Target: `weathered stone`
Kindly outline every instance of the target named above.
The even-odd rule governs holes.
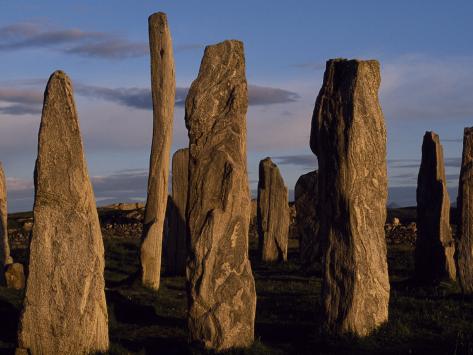
[[[257,217],[259,241],[259,249],[262,260],[266,262],[283,261],[287,261],[288,236],[289,228],[289,218],[288,191],[277,166],[268,157],[260,161],[259,168],[258,196],[257,209]]]
[[[450,226],[450,202],[447,189],[443,156],[443,150],[438,135],[432,132],[426,132],[423,139],[421,164],[418,176],[417,195],[417,226],[418,230],[415,251],[415,274],[418,281],[430,283],[446,279],[455,280],[456,274],[454,260],[454,243]]]
[[[172,196],[170,206],[169,227],[170,225],[166,246],[166,259],[167,273],[171,275],[185,275],[186,265],[187,250],[186,242],[187,238],[186,215],[188,188],[189,148],[179,150],[174,153],[172,161]]]
[[[3,269],[7,265],[12,263],[13,261],[10,255],[10,250],[8,237],[7,214],[7,196],[6,181],[2,163],[0,161],[0,264]],[[2,270],[0,273],[0,285],[5,285],[5,276]]]
[[[160,281],[162,242],[168,193],[168,183],[170,152],[172,138],[173,118],[175,99],[175,82],[174,61],[171,36],[166,15],[160,12],[149,16],[149,36],[151,63],[151,76],[153,107],[153,132],[148,183],[148,191],[145,212],[141,250],[141,273],[143,285],[158,290]]]
[[[318,236],[319,222],[316,207],[318,199],[317,197],[318,193],[317,187],[318,171],[313,171],[300,176],[296,183],[294,193],[296,212],[296,222],[299,240],[299,251],[301,263],[304,269],[309,269],[313,268],[314,264],[321,261],[320,240]]]
[[[86,165],[71,82],[64,72],[57,71],[50,77],[45,93],[39,137],[35,174],[35,199],[33,212],[34,222],[30,247],[29,268],[24,302],[19,331],[19,348],[28,349],[31,354],[76,354],[106,352],[109,346],[107,309],[104,288],[104,248],[94,196]]]
[[[378,61],[366,61],[335,59],[327,62],[323,85],[317,98],[312,121],[311,148],[318,158],[319,167],[318,186],[320,224],[319,235],[323,238],[324,272],[322,294],[326,329],[336,333],[350,332],[362,336],[366,335],[388,320],[389,285],[384,225],[386,217],[387,183],[386,160],[386,133],[383,115],[378,98],[378,91],[380,83],[380,69]]]
[[[464,293],[473,294],[473,127],[464,129],[463,147],[462,162],[459,181],[459,186],[457,202],[458,213],[459,219],[458,223],[457,244],[457,249],[455,255],[457,263],[457,271],[459,282]]]
[[[20,263],[12,263],[6,266],[5,274],[6,284],[8,288],[18,289],[16,290],[24,289],[25,285],[25,277],[23,265]]]
[[[238,41],[227,41],[206,47],[197,79],[192,83],[186,101],[186,125],[189,131],[189,193],[187,219],[189,234],[189,260],[187,269],[189,300],[188,323],[190,340],[209,349],[222,350],[234,347],[247,347],[253,342],[256,301],[255,285],[248,254],[248,230],[250,214],[250,196],[247,173],[246,144],[246,115],[248,103],[243,44]]]

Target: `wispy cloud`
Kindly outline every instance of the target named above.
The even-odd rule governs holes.
[[[311,154],[302,154],[298,155],[276,156],[271,158],[279,165],[292,165],[301,167],[313,170],[317,168],[318,164],[315,155]]]
[[[290,67],[302,69],[319,70],[324,70],[326,66],[327,65],[323,62],[317,61],[312,61],[314,62],[310,62],[298,63],[290,65]]]

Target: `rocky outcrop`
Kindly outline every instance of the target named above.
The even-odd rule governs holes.
[[[318,200],[317,196],[319,191],[317,189],[318,171],[313,171],[300,176],[296,183],[294,193],[296,213],[296,222],[299,241],[299,254],[302,267],[307,270],[312,269],[315,263],[321,261],[320,240],[318,236],[319,224],[317,212],[316,208]]]
[[[185,275],[187,251],[186,241],[187,239],[186,215],[188,188],[189,148],[179,150],[174,153],[172,161],[172,196],[170,200],[169,227],[169,233],[166,242],[166,272],[171,275]]]
[[[268,262],[281,261],[287,261],[289,222],[288,189],[284,184],[283,179],[276,164],[273,163],[269,157],[260,161],[259,168],[258,196],[257,205],[257,218],[259,241],[259,249],[262,261]]]
[[[246,115],[248,102],[243,45],[240,41],[227,41],[206,47],[197,79],[192,83],[186,101],[185,121],[189,132],[189,192],[187,221],[190,234],[189,247],[189,260],[187,269],[189,300],[188,323],[190,340],[206,348],[220,351],[234,347],[247,347],[253,343],[256,300],[255,286],[250,262],[248,258],[248,230],[250,214],[250,196],[247,173],[246,144]]]
[[[149,16],[149,34],[151,65],[151,81],[153,108],[153,134],[150,161],[147,198],[144,221],[142,243],[140,252],[141,262],[141,275],[143,285],[156,290],[159,289],[161,265],[162,243],[168,193],[168,182],[170,151],[172,138],[173,118],[175,99],[175,78],[173,53],[171,36],[166,15],[160,12]]]
[[[457,263],[457,274],[463,292],[469,294],[473,294],[473,126],[464,130],[462,162],[459,181],[459,186],[457,204],[459,220],[458,223],[457,244],[457,248],[455,256]]]
[[[19,349],[26,349],[32,354],[74,354],[106,352],[109,346],[107,309],[104,288],[104,247],[91,183],[88,175],[71,83],[65,73],[57,71],[50,77],[45,93],[40,129],[35,174],[35,199],[33,212],[34,222],[30,246],[29,267],[25,296],[19,331]]]
[[[318,186],[320,225],[319,235],[323,238],[324,270],[322,298],[324,310],[324,325],[330,331],[337,333],[352,333],[363,336],[368,334],[388,320],[389,285],[384,227],[386,216],[387,184],[386,161],[386,133],[383,115],[378,98],[378,91],[380,83],[380,67],[378,62],[373,60],[367,61],[335,59],[327,62],[323,84],[315,104],[310,140],[311,148],[318,158],[319,167]]]
[[[23,265],[20,263],[11,263],[6,266],[5,271],[6,286],[9,288],[18,289],[16,290],[24,289],[25,285],[25,277]]]
[[[2,270],[7,266],[5,265],[11,264],[13,261],[10,255],[10,251],[8,235],[7,214],[7,196],[6,181],[2,163],[0,161],[0,265],[2,266]],[[3,270],[0,273],[0,285],[5,285],[5,276]]]
[[[415,272],[417,281],[431,283],[446,279],[456,280],[456,273],[454,259],[454,242],[450,225],[450,202],[447,189],[443,156],[443,150],[438,135],[432,132],[426,132],[423,139],[421,164],[418,176],[417,195],[417,236],[415,252]]]

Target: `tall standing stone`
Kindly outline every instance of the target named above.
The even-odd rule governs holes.
[[[248,103],[243,43],[238,41],[225,41],[218,44],[206,47],[197,79],[192,83],[186,101],[185,121],[189,132],[189,195],[187,213],[187,220],[190,237],[189,259],[187,272],[189,299],[188,324],[190,340],[208,349],[223,350],[234,347],[247,347],[253,343],[256,300],[255,284],[248,255],[248,235],[250,212],[250,196],[247,173],[246,144],[246,115]]]
[[[320,262],[321,249],[320,240],[318,235],[319,227],[319,221],[316,208],[318,199],[317,180],[318,182],[318,173],[317,170],[301,175],[297,181],[295,187],[294,194],[296,213],[296,222],[299,241],[299,250],[301,265],[306,269],[312,269],[316,262]]]
[[[30,246],[29,271],[19,333],[19,349],[28,349],[31,354],[75,354],[105,352],[109,347],[107,310],[104,288],[104,248],[94,196],[86,165],[71,82],[64,72],[57,71],[50,77],[44,96],[44,103],[40,128],[35,174],[35,199],[33,212],[34,222]]]
[[[455,256],[457,263],[457,274],[463,292],[467,294],[473,294],[473,127],[464,129],[463,150],[458,192],[457,205],[459,218],[457,238],[457,248]]]
[[[8,236],[7,213],[7,196],[6,181],[2,163],[0,161],[0,244],[0,263],[2,266],[2,270],[0,273],[0,285],[5,285],[5,276],[4,271],[6,266],[12,263],[13,261],[10,255],[10,252]]]
[[[418,176],[417,195],[417,233],[415,253],[415,272],[417,280],[430,283],[446,279],[456,280],[456,273],[454,259],[454,243],[450,226],[450,202],[447,189],[443,156],[443,150],[438,135],[433,132],[426,132],[423,139],[421,164]]]
[[[318,158],[319,168],[318,192],[319,196],[320,234],[323,239],[324,273],[322,294],[326,329],[336,333],[350,332],[362,336],[367,335],[388,319],[389,286],[384,226],[386,215],[387,185],[386,158],[386,133],[383,115],[378,98],[378,91],[380,83],[380,67],[378,62],[373,60],[367,61],[335,59],[327,62],[323,84],[315,104],[310,142],[311,148]]]
[[[171,36],[166,15],[160,12],[149,16],[149,34],[151,65],[151,83],[153,107],[153,132],[148,183],[147,201],[145,210],[141,250],[141,275],[143,285],[157,290],[159,287],[160,277],[163,232],[164,226],[168,193],[168,182],[170,151],[172,138],[173,118],[175,99],[175,78],[173,53]]]
[[[171,275],[185,275],[186,266],[187,248],[186,242],[187,238],[186,215],[188,192],[188,177],[189,155],[189,148],[179,150],[174,153],[172,161],[172,196],[170,202],[170,209],[169,222],[170,228],[166,244],[167,248],[166,257],[167,273]]]
[[[287,261],[288,238],[290,213],[288,203],[288,192],[278,168],[269,157],[260,161],[259,168],[258,196],[257,205],[257,219],[259,239],[259,247],[261,258],[264,262]]]

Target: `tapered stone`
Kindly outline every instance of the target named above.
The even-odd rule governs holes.
[[[250,196],[247,173],[246,144],[246,115],[248,103],[243,44],[238,41],[227,41],[206,47],[197,79],[192,83],[186,101],[186,125],[189,131],[189,192],[187,222],[190,235],[187,274],[189,299],[188,323],[190,340],[206,348],[221,351],[229,348],[250,346],[254,338],[254,325],[256,302],[255,286],[248,254],[248,235],[250,212]]]
[[[299,241],[299,250],[300,260],[303,268],[307,270],[311,270],[317,262],[321,262],[321,250],[320,239],[318,235],[319,227],[319,220],[316,209],[318,200],[318,192],[317,187],[318,175],[318,171],[313,171],[300,176],[296,183],[294,193],[296,213],[296,222]]]
[[[415,272],[417,280],[429,283],[447,279],[455,280],[456,274],[454,259],[454,243],[450,226],[450,201],[447,190],[442,147],[438,135],[433,132],[426,132],[423,139],[421,164],[418,176],[417,197],[417,233],[415,253]]]
[[[171,147],[175,98],[175,82],[174,61],[171,36],[166,15],[160,12],[149,16],[149,36],[151,63],[151,83],[153,107],[153,132],[149,171],[147,200],[145,210],[141,250],[141,275],[143,285],[156,290],[159,288],[160,280],[162,245],[168,190],[168,183],[170,152]]]
[[[82,354],[108,351],[109,346],[107,309],[104,288],[104,248],[94,196],[86,165],[71,82],[64,72],[57,71],[50,77],[45,93],[40,129],[35,174],[35,199],[33,213],[34,222],[30,246],[29,267],[24,304],[20,322],[18,343],[20,349],[26,349],[32,354]]]
[[[457,243],[457,249],[455,255],[457,263],[457,274],[463,292],[467,294],[473,294],[473,127],[464,129],[463,148],[462,161],[459,182],[459,186],[457,204],[459,220],[458,222]]]
[[[269,157],[260,161],[259,168],[258,196],[257,209],[257,217],[259,241],[259,249],[262,260],[266,262],[283,261],[287,261],[288,238],[290,217],[290,213],[288,203],[288,192],[278,168]]]
[[[166,259],[167,273],[171,275],[185,275],[186,265],[187,250],[186,242],[187,238],[186,215],[188,188],[189,148],[179,150],[174,153],[172,161],[172,196],[170,202],[169,227],[169,232],[166,243]]]
[[[10,255],[10,252],[8,236],[7,213],[7,197],[6,180],[4,172],[2,163],[0,161],[0,265],[2,265],[2,270],[0,273],[0,285],[5,285],[5,275],[4,273],[5,267],[13,262],[13,260]]]
[[[377,61],[367,61],[335,59],[327,62],[323,84],[316,101],[312,122],[311,139],[311,148],[318,158],[319,168],[318,194],[319,198],[320,232],[324,257],[323,263],[324,271],[322,296],[325,326],[330,331],[337,333],[352,333],[362,336],[369,334],[388,319],[389,286],[384,226],[386,215],[387,185],[386,158],[386,133],[383,115],[378,98],[378,91],[380,83],[380,67]]]

